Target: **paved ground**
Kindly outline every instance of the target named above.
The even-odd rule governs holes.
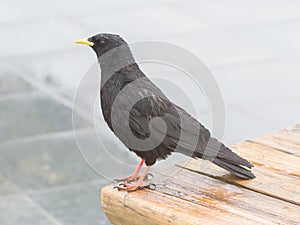
[[[74,2],[69,0],[63,1],[13,1],[3,0],[0,4],[0,144],[0,224],[73,224],[109,224],[101,209],[99,191],[108,181],[97,174],[85,163],[78,150],[72,129],[72,106],[73,96],[82,76],[95,60],[94,54],[86,47],[73,45],[74,40],[100,32],[110,32],[122,34],[130,42],[146,40],[165,41],[179,45],[198,55],[201,60],[211,69],[221,89],[226,104],[226,128],[224,141],[229,144],[264,134],[299,122],[300,46],[300,3],[295,0],[255,0],[250,2],[213,0],[209,1],[190,0],[142,1],[138,0],[124,1],[107,1],[91,0]],[[89,114],[90,110],[83,98],[80,107],[74,112],[77,138],[85,150],[85,156],[95,169],[107,177],[116,177],[126,173],[132,168],[121,166],[113,171],[111,166],[118,158],[132,165],[138,160],[128,152],[116,140],[102,123],[99,115],[98,133],[109,148],[114,150],[113,156],[102,152],[104,147],[95,142],[94,123]],[[210,127],[208,110],[203,110],[199,118]],[[176,96],[169,96],[176,101]],[[88,85],[85,90],[91,91]]]

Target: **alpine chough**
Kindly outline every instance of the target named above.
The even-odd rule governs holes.
[[[101,82],[100,95],[102,112],[105,120],[110,128],[129,150],[134,152],[142,159],[133,175],[119,180],[125,182],[121,189],[132,191],[148,187],[143,182],[153,164],[158,160],[165,159],[174,151],[196,158],[201,158],[209,161],[225,169],[243,179],[251,179],[256,176],[249,170],[253,165],[245,159],[239,156],[230,149],[216,139],[211,137],[210,132],[198,121],[183,109],[170,101],[162,92],[144,73],[136,62],[130,49],[126,41],[118,35],[101,33],[88,38],[77,40],[76,43],[89,45],[96,53],[101,70]],[[140,177],[139,175],[140,169],[145,162],[147,167]],[[144,146],[134,144],[139,141],[148,143]],[[156,117],[160,119],[158,123],[153,122]],[[129,184],[133,180],[137,180],[136,184]],[[185,134],[185,138],[181,139],[183,131]],[[147,150],[145,146],[150,143]],[[151,147],[151,142],[156,143]]]

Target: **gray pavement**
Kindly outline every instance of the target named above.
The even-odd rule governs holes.
[[[110,182],[102,176],[112,178],[128,174],[138,160],[135,156],[124,148],[105,126],[98,110],[95,118],[97,131],[106,146],[113,151],[111,155],[104,152],[104,147],[96,142],[94,118],[90,114],[93,110],[83,96],[73,115],[76,120],[75,128],[78,140],[86,147],[84,155],[92,167],[101,173],[102,177],[87,165],[80,153],[73,133],[72,118],[73,97],[82,77],[90,66],[96,61],[94,53],[86,47],[74,45],[74,40],[101,32],[118,33],[130,42],[149,40],[163,41],[176,44],[196,54],[211,70],[222,92],[226,109],[226,127],[223,142],[230,144],[249,139],[298,123],[300,119],[300,53],[300,2],[295,0],[257,0],[246,2],[235,0],[226,1],[216,0],[207,1],[191,0],[142,1],[138,0],[123,1],[101,1],[97,0],[77,1],[32,1],[1,0],[0,5],[0,174],[0,224],[53,224],[58,225],[109,224],[102,210],[99,192],[102,186]],[[208,127],[211,127],[211,118],[209,110],[202,105],[202,95],[192,99],[201,112],[197,117]],[[152,68],[142,65],[146,73],[166,73],[166,79],[172,79],[174,71],[158,67]],[[178,103],[185,101],[171,91],[169,98]],[[91,91],[92,83],[85,87],[87,97]],[[117,160],[129,165],[123,168]]]

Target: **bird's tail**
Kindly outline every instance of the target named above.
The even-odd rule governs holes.
[[[251,170],[246,168],[243,166],[237,164],[233,164],[219,159],[217,158],[215,158],[212,162],[217,165],[225,169],[241,178],[246,179],[251,179],[255,178],[255,176],[251,171]]]
[[[239,156],[230,149],[216,139],[211,137],[205,152],[204,153],[203,158],[208,160],[221,167],[225,169],[239,177],[245,179],[251,179],[255,178],[255,175],[251,172],[250,168],[254,167],[253,166],[252,164],[245,159]],[[216,152],[216,149],[220,150]]]

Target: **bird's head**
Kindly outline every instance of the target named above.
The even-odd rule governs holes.
[[[96,53],[98,57],[99,57],[108,51],[113,49],[119,46],[123,45],[127,45],[127,44],[119,35],[113,34],[99,33],[101,34],[98,34],[88,38],[78,39],[80,40],[75,41],[75,43],[79,44],[83,44],[91,46]]]

